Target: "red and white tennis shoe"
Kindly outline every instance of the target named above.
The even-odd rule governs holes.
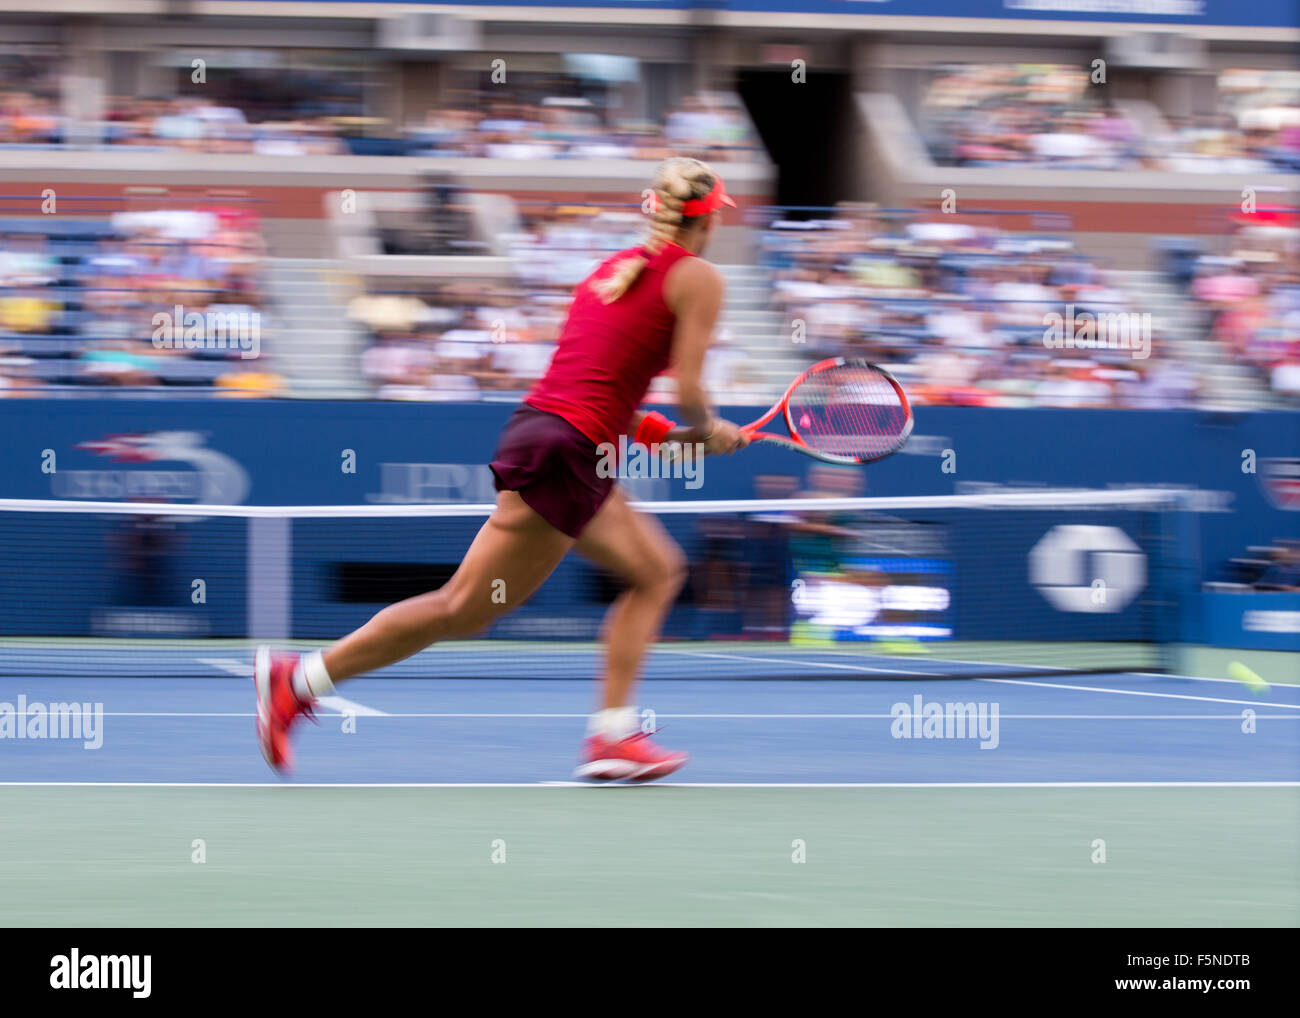
[[[689,761],[687,752],[665,750],[650,739],[649,733],[638,732],[622,739],[616,739],[603,735],[588,736],[584,741],[582,755],[583,761],[574,772],[574,777],[598,781],[620,780],[638,782],[655,780],[673,773]]]
[[[281,774],[287,773],[292,763],[289,732],[300,716],[315,721],[310,702],[300,699],[293,689],[293,676],[299,655],[294,653],[277,653],[263,645],[255,651],[253,676],[257,695],[257,736],[263,755],[270,766]]]

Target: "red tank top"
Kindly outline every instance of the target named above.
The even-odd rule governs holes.
[[[653,378],[668,367],[676,318],[663,299],[665,273],[681,259],[694,256],[678,245],[666,244],[649,261],[621,298],[606,305],[589,284],[611,274],[619,262],[638,253],[638,248],[627,249],[607,259],[574,292],[574,298],[550,366],[525,399],[526,404],[562,417],[595,443],[617,443],[617,436],[625,433]]]

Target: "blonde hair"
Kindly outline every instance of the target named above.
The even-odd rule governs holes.
[[[717,176],[707,163],[692,158],[674,157],[661,164],[651,185],[657,200],[651,216],[650,234],[642,248],[650,255],[656,254],[675,237],[680,229],[693,219],[682,214],[684,202],[704,197],[712,190]],[[646,254],[638,254],[620,261],[610,275],[592,283],[593,287],[604,303],[611,303],[622,297],[639,276],[649,259]]]

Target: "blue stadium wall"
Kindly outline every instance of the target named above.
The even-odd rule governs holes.
[[[176,501],[289,505],[491,501],[491,481],[484,465],[511,406],[355,402],[17,399],[0,402],[0,494],[6,498]],[[1223,563],[1252,545],[1300,532],[1295,469],[1300,461],[1300,413],[1219,414],[1195,411],[1105,411],[924,407],[917,410],[917,429],[905,452],[863,471],[864,494],[898,496],[964,493],[998,487],[1182,487],[1196,490],[1194,522],[1181,531],[1202,577],[1216,578]],[[0,579],[0,604],[7,606],[0,633],[63,635],[105,630],[89,619],[87,606],[131,602],[105,564],[114,554],[113,518],[5,516],[0,521],[6,568]],[[409,549],[374,521],[343,526],[316,524],[310,539],[294,541],[295,618],[310,618],[334,632],[367,616],[374,606],[309,601],[348,533],[366,547],[369,562],[400,561]],[[206,543],[230,550],[201,615],[206,635],[238,635],[247,621],[244,566],[247,535],[241,521],[210,520],[183,528],[168,565],[174,579],[203,574],[193,557]],[[1025,546],[994,557],[975,545],[953,549],[958,571],[977,578],[966,601],[1012,588],[1022,592],[1004,613],[979,612],[979,632],[964,627],[958,603],[957,635],[992,639],[1013,638],[1045,622],[1046,605],[1023,579]],[[759,475],[796,475],[803,487],[812,462],[781,450],[756,447],[738,456],[707,461],[699,488],[674,479],[636,481],[639,497],[657,499],[752,499]],[[564,614],[562,598],[590,579],[572,564],[519,617],[512,635],[531,636],[528,620]],[[476,521],[459,519],[430,530],[444,551],[467,543]],[[600,604],[592,597],[569,630],[552,635],[580,636],[593,628]],[[1076,620],[1082,625],[1111,625],[1111,639],[1140,636],[1114,629],[1114,619]],[[1042,518],[1016,538],[1032,545],[1048,522]],[[752,419],[758,408],[727,408],[735,420]],[[688,628],[677,635],[715,635]]]
[[[945,18],[1002,18],[1020,20],[1053,20],[1138,23],[1154,25],[1295,26],[1296,12],[1288,0],[1256,0],[1249,4],[1237,4],[1229,0],[873,0],[869,4],[858,0],[645,0],[472,0],[472,5],[485,7],[504,6],[519,8],[578,8],[656,11],[683,11],[699,9],[740,13],[794,13],[811,18],[821,14]],[[280,0],[259,0],[267,8],[274,8]],[[433,6],[444,6],[433,0],[418,0]],[[367,0],[379,4],[385,0]]]

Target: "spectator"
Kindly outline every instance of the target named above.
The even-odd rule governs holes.
[[[1276,589],[1291,590],[1300,590],[1300,545],[1284,546],[1274,553],[1273,560],[1255,582],[1255,586],[1265,586]]]

